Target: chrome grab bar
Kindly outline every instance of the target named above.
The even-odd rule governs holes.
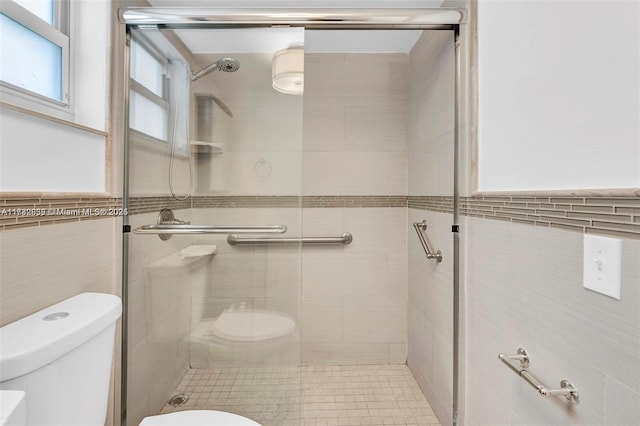
[[[560,389],[550,389],[539,381],[536,377],[527,370],[530,364],[530,358],[524,347],[519,347],[517,355],[511,355],[499,354],[499,359],[504,363],[512,370],[538,391],[540,395],[544,397],[555,396],[565,396],[568,401],[572,404],[579,404],[579,392],[569,380],[565,379],[561,380],[560,385]]]
[[[436,259],[438,263],[442,262],[442,254],[440,250],[436,251],[436,252],[432,249],[427,236],[423,233],[427,230],[427,225],[426,220],[419,222],[414,222],[413,225],[414,229],[415,229],[422,246],[425,252],[427,259]]]
[[[144,225],[133,230],[133,233],[140,234],[221,234],[244,233],[284,233],[287,229],[285,225],[247,226],[208,225],[172,224],[152,224],[150,225]]]
[[[283,225],[242,225],[238,226],[234,225],[191,225],[190,222],[176,219],[171,209],[162,209],[159,214],[156,224],[144,225],[133,230],[133,233],[158,235],[161,240],[167,240],[174,234],[221,234],[244,233],[283,233],[287,231],[287,227]]]
[[[352,242],[353,238],[351,234],[346,232],[339,237],[323,237],[287,238],[241,238],[234,234],[230,234],[227,238],[228,245],[258,244],[289,243],[316,244],[349,244]]]

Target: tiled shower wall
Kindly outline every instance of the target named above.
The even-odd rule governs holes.
[[[128,287],[129,291],[128,358],[127,408],[129,421],[133,424],[139,423],[143,417],[158,413],[169,397],[189,367],[189,340],[191,313],[191,283],[200,265],[180,260],[180,250],[193,242],[191,236],[175,235],[167,241],[160,241],[157,235],[129,234],[129,264]],[[133,228],[157,222],[158,210],[152,213],[134,214],[130,216],[130,223]],[[191,219],[189,209],[174,209],[175,216],[186,221]]]
[[[288,351],[300,348],[299,361],[305,364],[405,363],[406,357],[406,158],[407,137],[406,122],[407,54],[306,54],[303,145],[299,147],[296,126],[302,125],[291,97],[274,93],[270,85],[264,86],[264,94],[257,83],[248,88],[238,87],[224,99],[234,112],[234,118],[221,125],[232,127],[220,133],[233,135],[230,156],[226,152],[198,163],[213,172],[199,174],[210,181],[207,190],[219,195],[244,197],[221,198],[215,203],[211,197],[194,198],[194,220],[201,223],[284,224],[288,227],[287,236],[339,236],[344,232],[351,232],[355,240],[348,246],[303,247],[229,247],[223,238],[209,238],[218,244],[220,253],[211,264],[211,278],[204,305],[205,317],[216,317],[223,309],[242,302],[253,308],[282,311],[298,319],[300,345],[289,346]],[[202,367],[221,361],[206,345],[195,342],[192,346],[192,364]],[[265,123],[284,119],[277,127],[289,130],[270,143],[262,139],[268,135]],[[284,151],[303,156],[303,174],[280,159]],[[262,158],[270,163],[271,173],[256,180],[256,163],[260,168]],[[234,178],[217,179],[216,169],[234,170]],[[258,66],[270,66],[270,62],[246,56],[242,60]],[[251,361],[236,355],[232,362],[269,363],[264,359]],[[261,114],[272,109],[271,104],[281,113],[260,119]],[[305,197],[303,210],[295,192],[301,188]],[[252,200],[246,192],[260,196]],[[283,108],[293,113],[284,115]]]
[[[411,51],[409,66],[409,114],[408,187],[409,196],[408,211],[408,225],[426,219],[428,226],[426,232],[434,248],[443,252],[443,259],[441,263],[426,259],[424,251],[413,229],[408,233],[408,290],[409,296],[408,319],[408,365],[429,400],[434,411],[443,424],[452,418],[453,300],[453,265],[451,227],[453,220],[448,201],[453,194],[454,80],[453,34],[447,31],[424,33]]]
[[[407,261],[406,246],[406,210],[391,203],[377,207],[371,202],[368,207],[345,207],[303,208],[303,232],[309,236],[337,236],[344,232],[352,232],[354,239],[350,245],[342,247],[304,247],[302,255],[302,364],[319,364],[405,363],[406,358]],[[407,127],[406,106],[407,98],[408,58],[406,54],[306,54],[305,71],[303,196],[330,195],[391,196],[406,195],[407,179]]]

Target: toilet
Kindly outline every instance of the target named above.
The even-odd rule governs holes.
[[[139,426],[210,426],[214,425],[235,426],[261,426],[260,424],[245,417],[230,413],[217,411],[205,410],[190,410],[161,415],[152,416],[144,418]]]
[[[0,389],[24,391],[26,395],[26,426],[103,426],[106,419],[116,321],[121,315],[122,307],[120,298],[114,295],[97,293],[82,293],[0,328]],[[139,425],[146,426],[261,426],[254,421],[234,414],[215,411],[195,410],[147,417]]]

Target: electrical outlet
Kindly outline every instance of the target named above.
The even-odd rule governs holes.
[[[620,300],[621,296],[621,240],[617,239],[590,235],[584,235],[583,281],[583,286],[588,289],[592,290],[616,299]]]

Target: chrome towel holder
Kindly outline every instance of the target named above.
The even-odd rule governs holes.
[[[578,404],[580,400],[578,390],[569,380],[565,379],[561,380],[559,389],[550,389],[545,385],[541,383],[538,379],[527,370],[530,364],[530,358],[528,353],[525,348],[519,347],[516,355],[499,354],[499,359],[504,363],[512,370],[538,391],[539,394],[544,397],[557,396],[563,396],[572,404]]]

